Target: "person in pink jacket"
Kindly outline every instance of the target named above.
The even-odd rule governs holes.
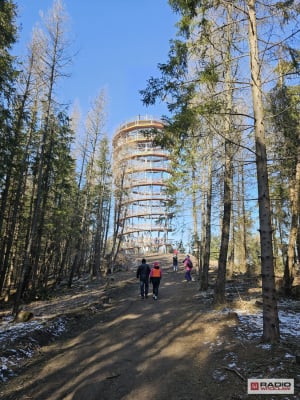
[[[188,282],[192,281],[191,272],[193,265],[189,255],[187,255],[183,262],[184,263],[185,271],[185,278]]]

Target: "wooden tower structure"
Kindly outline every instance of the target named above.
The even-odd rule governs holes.
[[[171,226],[172,214],[168,209],[169,198],[166,192],[167,181],[171,176],[169,152],[154,143],[154,139],[157,131],[163,128],[163,122],[147,116],[137,118],[121,125],[114,134],[113,141],[113,171],[116,194],[116,202],[115,206],[119,207],[119,219],[122,230],[121,236],[122,240],[121,247],[127,253],[135,253],[166,252],[169,245],[168,234],[172,230]]]

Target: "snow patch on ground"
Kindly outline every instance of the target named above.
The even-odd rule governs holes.
[[[4,382],[16,374],[13,371],[22,365],[27,360],[33,357],[34,354],[39,351],[40,346],[38,338],[42,337],[50,342],[61,335],[66,330],[66,319],[59,317],[51,321],[34,320],[24,323],[13,323],[13,317],[4,317],[0,326],[0,349],[1,353],[0,360],[0,381]]]
[[[292,337],[296,338],[300,338],[300,312],[295,311],[295,301],[291,300],[286,300],[278,303],[278,313],[280,325],[280,335],[283,340]],[[237,309],[233,311],[235,311],[238,315],[241,324],[236,329],[241,338],[249,340],[256,339],[261,337],[263,326],[263,315],[261,310],[259,310],[255,313],[249,313],[249,310]]]

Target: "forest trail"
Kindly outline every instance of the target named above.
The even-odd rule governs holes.
[[[41,348],[41,353],[33,359],[19,376],[10,380],[0,391],[1,399],[10,400],[136,400],[230,400],[254,399],[247,394],[247,378],[256,371],[266,373],[270,365],[270,351],[250,341],[242,340],[235,330],[239,324],[236,314],[214,310],[210,298],[199,292],[197,280],[189,283],[184,281],[184,274],[181,257],[179,260],[179,272],[175,273],[172,269],[171,255],[156,255],[147,258],[147,262],[160,261],[163,269],[163,275],[158,300],[154,301],[150,295],[148,299],[140,300],[138,280],[134,276],[139,259],[128,271],[123,273],[124,285],[107,289],[106,295],[109,300],[105,308],[95,312],[91,318],[78,319],[78,323],[71,332],[51,344]],[[273,364],[284,357],[285,349],[279,349],[271,355]],[[298,399],[296,395],[284,399]],[[265,400],[266,396],[260,397]]]

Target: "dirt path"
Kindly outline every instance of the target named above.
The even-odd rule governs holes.
[[[82,321],[79,319],[77,327],[65,337],[48,346],[42,348],[42,353],[31,362],[21,375],[9,382],[1,392],[5,400],[143,400],[233,400],[254,398],[247,395],[246,378],[241,371],[249,370],[246,363],[255,365],[256,355],[260,359],[264,359],[264,351],[249,344],[244,344],[235,336],[234,329],[238,322],[234,315],[225,315],[214,311],[206,299],[200,297],[196,282],[184,282],[182,265],[179,273],[174,273],[170,265],[170,256],[165,261],[161,258],[164,272],[158,301],[154,301],[150,295],[148,299],[141,300],[138,295],[138,283],[133,269],[129,271],[125,287],[109,290],[110,303],[103,311],[94,314],[94,318]]]

